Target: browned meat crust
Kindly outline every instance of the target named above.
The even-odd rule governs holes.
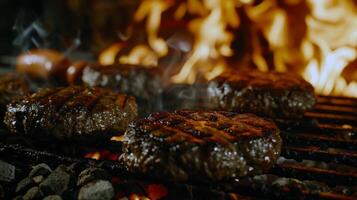
[[[12,101],[13,100],[21,97],[29,92],[29,87],[28,89],[27,83],[24,77],[18,74],[12,73],[7,73],[9,74],[4,74],[0,75],[0,119],[1,121],[0,126],[2,126],[3,117],[5,113],[6,109],[6,105]]]
[[[62,88],[44,89],[30,96],[25,97],[11,103],[7,107],[7,111],[4,122],[12,133],[25,134],[35,137],[42,137],[45,135],[53,136],[59,139],[65,140],[70,139],[75,141],[86,142],[97,140],[105,140],[115,134],[122,133],[125,131],[129,123],[135,119],[137,115],[137,106],[134,98],[123,94],[120,94],[99,88],[75,87]]]
[[[153,68],[147,68],[138,66],[130,65],[115,65],[109,66],[93,65],[93,64],[86,67],[83,72],[82,80],[85,85],[92,86],[98,86],[108,88],[117,91],[127,93],[136,97],[143,99],[148,99],[162,91],[162,82],[160,77],[160,73],[159,69]]]
[[[277,118],[300,118],[306,110],[311,109],[316,102],[313,87],[300,76],[292,73],[286,73],[270,72],[266,73],[252,70],[242,70],[238,71],[231,71],[224,73],[209,83],[208,93],[209,99],[214,108],[243,113],[250,112],[259,115]]]
[[[119,159],[132,171],[146,174],[157,177],[163,177],[179,181],[184,181],[188,179],[202,181],[219,181],[249,175],[259,174],[267,171],[275,162],[280,154],[281,142],[278,129],[274,123],[251,114],[237,114],[228,112],[216,111],[202,111],[180,110],[173,113],[164,112],[155,113],[147,118],[142,119],[131,125],[124,136],[123,145],[123,153]]]

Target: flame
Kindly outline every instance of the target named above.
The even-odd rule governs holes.
[[[231,48],[231,44],[234,39],[238,41],[242,38],[234,38],[232,31],[243,25],[249,24],[244,28],[250,35],[244,37],[245,43],[249,43],[249,55],[244,57],[249,63],[253,63],[262,71],[267,71],[272,68],[282,72],[293,69],[298,72],[315,87],[318,94],[329,95],[339,95],[357,97],[357,81],[348,82],[342,75],[343,70],[352,62],[357,60],[357,12],[356,3],[352,1],[330,0],[269,0],[265,1],[243,0],[189,0],[177,2],[170,0],[143,0],[135,12],[134,19],[137,23],[145,21],[145,27],[147,34],[147,44],[141,44],[133,47],[127,55],[117,56],[123,47],[116,44],[103,51],[99,58],[100,62],[105,65],[115,62],[130,64],[150,66],[158,66],[159,59],[168,54],[168,47],[163,38],[159,37],[159,30],[163,13],[174,5],[175,9],[170,9],[172,18],[176,20],[184,20],[191,19],[187,25],[194,38],[192,50],[188,54],[178,73],[171,77],[171,83],[194,83],[198,76],[210,80],[221,74],[227,67],[226,58],[233,56],[234,52]],[[238,12],[245,14],[247,19],[239,17]],[[241,20],[247,20],[247,23],[241,23]]]
[[[158,56],[153,52],[152,52],[150,48],[149,48],[145,45],[137,45],[139,46],[135,46],[128,55],[124,55],[119,58],[119,63],[125,64],[129,64],[147,66],[157,66],[158,64]]]
[[[90,152],[84,155],[84,158],[89,158],[97,160],[109,160],[116,161],[118,159],[119,155],[120,154],[109,152],[111,151],[105,150],[100,150],[98,151]]]
[[[348,83],[346,81],[342,76],[343,69],[351,62],[357,58],[357,11],[354,5],[347,1],[338,1],[330,0],[326,1],[310,0],[311,15],[306,18],[306,22],[308,27],[307,37],[302,50],[306,58],[309,60],[307,66],[303,72],[303,76],[311,83],[313,84],[317,93],[325,95],[330,95],[328,94],[357,97],[357,82],[355,81]],[[315,47],[319,53],[319,56],[313,55],[313,48]]]
[[[114,44],[110,46],[104,50],[99,54],[98,60],[100,64],[105,65],[111,65],[115,63],[115,59],[117,54],[118,54],[123,47],[124,46],[120,43],[114,43]]]
[[[161,22],[161,18],[162,12],[163,12],[172,4],[170,1],[160,0],[144,0],[140,5],[136,12],[135,11],[134,19],[137,23],[145,19],[143,18],[147,18],[146,27],[146,29],[148,37],[148,41],[149,45],[159,57],[165,56],[168,52],[168,48],[166,43],[163,39],[158,37],[158,30]]]
[[[335,50],[323,49],[324,54],[323,55],[320,64],[316,58],[312,59],[306,68],[303,74],[304,78],[314,85],[316,92],[320,94],[327,95],[331,94],[349,96],[353,97],[357,97],[357,90],[356,86],[357,82],[350,82],[348,85],[345,80],[341,75],[342,72],[349,62],[353,61],[357,57],[357,53],[356,49],[346,47],[342,47]],[[319,48],[324,48],[323,46]]]
[[[239,18],[235,10],[238,5],[237,1],[229,0],[205,0],[202,5],[196,1],[188,1],[187,6],[189,11],[202,15],[202,17],[193,20],[189,23],[189,27],[195,38],[191,55],[184,64],[180,72],[171,78],[172,82],[177,83],[188,83],[192,84],[195,80],[198,71],[206,71],[208,78],[215,78],[211,75],[220,75],[216,72],[223,72],[222,67],[223,57],[228,57],[232,55],[232,50],[229,46],[233,40],[233,35],[226,30],[228,26],[235,27],[239,27]],[[200,60],[210,60],[208,59],[220,60],[219,65],[204,70],[202,66],[198,64]]]
[[[148,197],[152,200],[156,200],[161,199],[168,195],[168,191],[167,187],[161,184],[149,184],[145,189],[146,192]]]
[[[303,77],[314,86],[318,94],[329,95],[339,95],[357,97],[356,83],[355,81],[348,83],[342,76],[343,69],[351,62],[357,58],[357,10],[352,1],[326,0],[284,1],[285,5],[294,6],[303,3],[310,9],[306,11],[306,17],[302,20],[290,14],[287,8],[280,6],[278,1],[273,0],[254,5],[249,5],[245,7],[248,16],[254,22],[254,26],[263,33],[264,37],[268,42],[269,48],[273,54],[273,61],[275,70],[280,71],[286,71],[289,65],[306,65],[302,72]],[[268,71],[268,59],[263,56],[261,45],[257,40],[257,36],[253,36],[252,41],[254,49],[252,55],[252,60],[261,71]],[[299,41],[298,34],[294,35],[294,31],[304,33],[304,26],[306,26],[306,32],[300,44],[295,41]],[[293,18],[295,23],[288,22]],[[303,25],[295,24],[302,21]],[[301,30],[295,28],[300,26]]]
[[[129,196],[129,200],[150,200],[150,198],[137,194],[134,193]]]
[[[124,135],[119,135],[121,136],[114,136],[110,139],[113,141],[122,142],[124,138]]]
[[[168,47],[166,43],[163,38],[158,37],[158,31],[160,26],[162,13],[172,4],[172,2],[163,0],[143,0],[136,11],[134,15],[134,21],[138,23],[146,19],[146,29],[148,40],[148,45],[144,44],[138,45],[131,49],[128,55],[123,55],[119,57],[118,62],[122,64],[128,64],[148,66],[157,66],[159,58],[167,55],[168,51]],[[106,65],[110,65],[116,62],[116,58],[123,46],[121,43],[112,45],[103,51],[101,53],[98,60],[100,64]]]
[[[89,158],[93,159],[98,160],[101,158],[100,152],[91,152],[89,153],[84,156],[85,158]]]

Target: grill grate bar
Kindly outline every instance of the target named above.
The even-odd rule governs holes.
[[[355,134],[357,133],[357,127],[354,127],[350,125],[343,125],[335,124],[319,123],[316,128],[312,127],[311,130],[316,130],[331,133],[329,134],[342,133],[340,132]]]
[[[357,197],[343,195],[338,193],[321,191],[319,192],[305,188],[300,188],[296,185],[291,187],[287,186],[279,187],[274,186],[270,184],[258,183],[250,178],[247,180],[243,180],[236,182],[232,188],[233,192],[236,192],[240,194],[253,196],[256,197],[268,197],[272,199],[283,199],[281,200],[290,199],[308,199],[331,200],[353,200]],[[267,175],[268,177],[272,175]],[[266,178],[269,179],[271,178]]]
[[[315,119],[319,121],[317,122],[323,123],[342,124],[347,124],[352,125],[357,124],[357,118],[356,116],[348,115],[333,114],[329,113],[324,113],[316,112],[310,111],[312,112],[306,112],[305,115],[308,118]]]
[[[330,136],[325,134],[311,133],[292,133],[282,132],[281,136],[286,144],[300,145],[311,146],[317,146],[321,148],[322,149],[333,148],[337,148],[351,150],[357,150],[357,140],[349,139],[348,137],[347,139],[345,135],[334,135]]]
[[[357,107],[357,103],[356,98],[343,97],[325,96],[318,96],[317,100],[317,104],[337,105],[343,106],[356,107]]]
[[[347,151],[336,149],[332,149],[322,150],[321,148],[314,146],[296,146],[290,145],[288,146],[283,146],[282,151],[282,156],[286,157],[287,158],[292,158],[298,160],[306,159],[322,161],[327,162],[334,162],[338,164],[345,164],[355,166],[357,166],[357,153],[352,151]]]
[[[323,113],[327,113],[343,115],[350,115],[357,116],[357,106],[356,108],[352,108],[349,106],[340,106],[332,105],[316,104],[314,107],[313,112]]]
[[[313,167],[310,167],[300,166],[296,164],[285,163],[281,164],[277,164],[270,172],[278,176],[295,178],[301,180],[314,180],[324,182],[330,185],[336,186],[337,185],[352,185],[356,183],[357,183],[357,174],[355,173],[342,173],[338,171],[326,169],[321,169]]]

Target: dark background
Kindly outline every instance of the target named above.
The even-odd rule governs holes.
[[[0,11],[1,15],[0,22],[0,64],[3,57],[13,56],[30,49],[35,48],[51,48],[63,51],[74,46],[79,50],[83,50],[89,52],[97,52],[104,47],[118,39],[118,32],[125,30],[129,23],[133,12],[137,5],[138,1],[130,0],[30,0],[0,0]]]

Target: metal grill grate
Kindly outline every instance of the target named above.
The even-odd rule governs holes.
[[[357,199],[357,193],[357,116],[357,99],[340,97],[320,96],[317,104],[313,110],[306,113],[305,118],[296,126],[282,132],[283,143],[282,154],[278,161],[269,174],[246,178],[227,183],[217,183],[210,185],[171,183],[163,183],[168,187],[171,194],[178,198],[188,197],[201,199],[208,196],[216,198],[231,199],[277,199],[298,199],[302,198],[315,199]],[[11,145],[0,145],[0,156],[9,160],[19,160],[30,163],[46,162],[67,164],[78,162],[84,165],[92,165],[98,162],[90,159],[64,157],[59,155]],[[126,183],[131,187],[123,187],[131,190],[135,187],[142,191],[142,182],[150,183],[152,181],[157,182],[158,180],[143,179],[127,172],[124,167],[114,161],[105,161],[102,166],[118,176],[127,179]]]

